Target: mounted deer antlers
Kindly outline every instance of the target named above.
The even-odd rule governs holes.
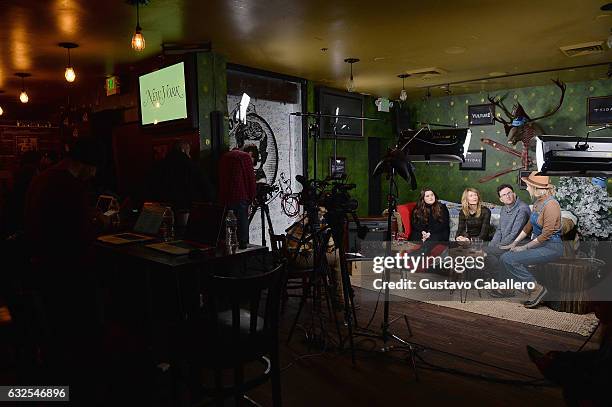
[[[523,169],[527,171],[533,162],[529,157],[529,148],[532,142],[535,138],[543,133],[543,129],[535,122],[539,120],[550,116],[556,113],[560,108],[563,102],[566,89],[566,84],[558,80],[553,80],[556,86],[561,89],[561,95],[558,105],[554,108],[541,116],[530,118],[521,104],[517,102],[511,111],[504,105],[503,100],[506,98],[507,94],[499,98],[487,97],[490,103],[500,108],[509,120],[499,117],[494,117],[494,120],[503,124],[509,144],[515,145],[520,141],[523,145],[523,149],[521,155]],[[496,177],[515,170],[515,169],[503,170],[496,174],[482,178],[478,182],[486,182]],[[505,150],[495,141],[488,139],[482,139],[482,141],[492,146],[498,150],[508,153],[510,152]]]

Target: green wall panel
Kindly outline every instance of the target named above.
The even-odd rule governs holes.
[[[469,186],[479,189],[485,201],[499,203],[496,191],[498,185],[505,183],[513,185],[521,198],[528,202],[528,193],[517,188],[518,172],[513,172],[484,183],[479,183],[478,179],[506,168],[520,166],[520,158],[498,151],[480,142],[480,138],[488,138],[506,144],[507,140],[501,123],[490,126],[474,126],[470,150],[486,149],[486,171],[461,171],[458,164],[436,164],[416,163],[417,191],[411,191],[409,185],[402,179],[398,179],[399,203],[416,200],[422,187],[428,186],[434,189],[442,199],[458,202],[464,189]],[[374,104],[375,97],[365,96],[364,116],[381,118],[381,122],[365,122],[364,140],[348,140],[338,141],[338,155],[345,157],[350,182],[358,184],[352,195],[359,200],[359,216],[365,216],[368,212],[368,137],[378,137],[382,139],[382,152],[396,143],[391,114],[378,112]],[[581,136],[586,133],[586,98],[592,96],[604,96],[612,94],[612,81],[599,80],[586,82],[568,83],[564,102],[560,110],[554,115],[539,122],[547,134]],[[481,93],[431,98],[426,101],[408,101],[413,120],[418,121],[445,124],[458,123],[459,127],[467,126],[467,106],[487,103],[487,93]],[[509,109],[519,100],[529,115],[533,117],[541,115],[556,105],[559,99],[560,89],[552,84],[544,86],[493,91],[490,96],[507,94],[506,105]],[[328,161],[333,152],[333,140],[319,140],[318,149],[318,178],[323,180],[328,174]],[[313,84],[308,83],[308,110],[314,112],[315,90]],[[313,176],[313,141],[309,138],[309,177]],[[386,208],[387,183],[382,179],[382,207]],[[603,131],[590,136],[611,136],[609,131]],[[612,180],[608,180],[608,191],[612,189]],[[513,148],[520,150],[523,146],[519,144]]]

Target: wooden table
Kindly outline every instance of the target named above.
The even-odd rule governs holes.
[[[166,294],[170,295],[170,291],[175,290],[176,306],[180,320],[185,320],[198,308],[200,301],[202,274],[224,274],[233,265],[241,265],[242,269],[246,271],[246,261],[254,256],[263,256],[269,251],[266,246],[250,245],[245,249],[239,250],[234,254],[228,254],[220,248],[192,255],[173,255],[156,250],[146,246],[152,241],[140,243],[132,243],[121,245],[114,245],[100,242],[96,242],[94,246],[100,259],[111,264],[115,272],[123,264],[128,272],[134,271],[135,276],[142,272],[144,278],[143,286],[146,302],[145,306],[149,319],[153,320],[155,315],[154,308],[155,297],[153,283],[154,278],[160,279],[166,284],[161,284]],[[167,298],[157,298],[158,302],[163,302]],[[113,280],[109,284],[116,284]]]
[[[481,244],[480,247],[474,247],[470,245],[457,245],[459,246],[450,247],[448,252],[450,257],[464,257],[471,256],[473,257],[484,256],[484,251]],[[453,271],[452,274],[454,281],[463,281],[468,280],[468,281],[472,278],[472,274],[474,270],[466,267],[466,269],[461,273]],[[459,293],[460,295],[460,302],[464,304],[467,300],[468,289],[461,288]],[[482,294],[480,290],[478,290],[478,294],[480,298],[482,298]],[[451,296],[452,294],[454,290],[451,290]]]

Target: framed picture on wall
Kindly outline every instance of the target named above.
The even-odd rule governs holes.
[[[527,171],[521,170],[518,173],[518,178],[517,183],[522,191],[527,189],[527,185],[526,184],[522,179],[523,177],[527,177],[530,175],[531,171]]]
[[[494,125],[495,109],[495,105],[491,104],[481,104],[479,105],[472,105],[468,106],[468,112],[469,124],[470,126],[485,125]]]
[[[363,95],[329,88],[322,87],[317,89],[316,110],[325,116],[320,118],[320,138],[357,139],[363,139],[364,124],[362,120],[347,117],[363,117],[363,103],[364,99]],[[337,118],[332,116],[346,116]]]
[[[460,163],[460,170],[486,170],[486,150],[468,150],[468,153],[466,157],[464,162]]]
[[[587,111],[586,118],[587,126],[592,126],[612,123],[612,96],[604,96],[602,97],[591,97],[587,98]]]
[[[342,179],[346,174],[346,157],[336,157],[336,159],[333,157],[329,157],[329,176],[334,179]]]

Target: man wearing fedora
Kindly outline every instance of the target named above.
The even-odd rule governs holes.
[[[538,283],[535,278],[527,268],[527,265],[547,263],[560,257],[563,253],[563,245],[561,239],[561,207],[554,197],[554,186],[550,184],[548,176],[537,176],[537,171],[533,171],[528,177],[521,177],[527,185],[527,190],[534,202],[532,211],[529,220],[519,235],[508,245],[499,248],[509,250],[501,256],[500,260],[504,267],[503,277],[512,279],[519,282],[533,282],[537,284],[529,300],[523,304],[528,308],[535,308],[541,303],[547,292],[547,288]],[[513,293],[499,291],[497,296],[512,296]],[[530,236],[527,244],[519,245],[522,240]]]

